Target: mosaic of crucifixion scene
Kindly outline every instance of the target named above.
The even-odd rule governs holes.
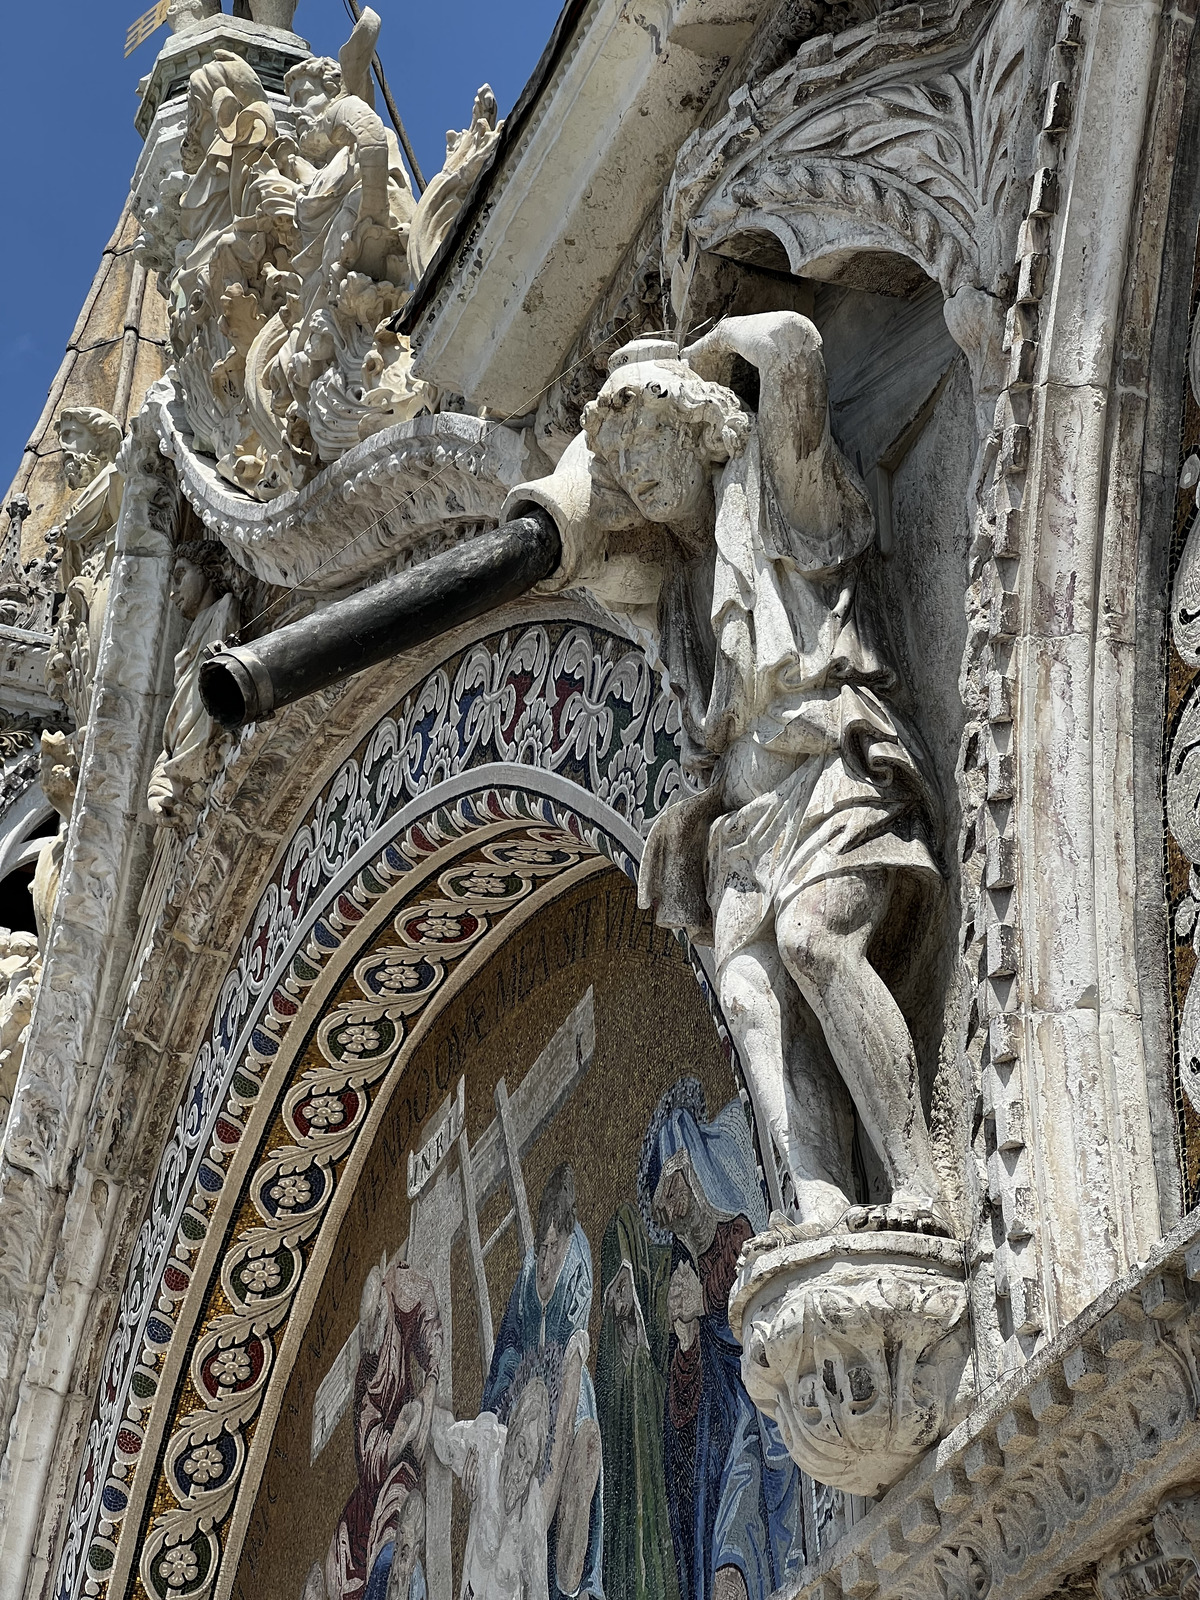
[[[238,1568],[234,1595],[282,1600],[493,1600],[605,1594],[651,1600],[759,1600],[776,1590],[803,1557],[802,1474],[744,1388],[727,1306],[742,1245],[766,1226],[767,1206],[748,1112],[702,990],[680,943],[654,926],[619,873],[611,868],[561,898],[508,939],[446,1009],[405,1066],[360,1172],[302,1335]]]

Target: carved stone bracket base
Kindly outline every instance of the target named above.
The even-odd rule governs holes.
[[[962,1248],[956,1241],[904,1233],[845,1234],[808,1242],[791,1242],[779,1231],[748,1242],[730,1301],[730,1324],[743,1346],[742,1375],[754,1405],[775,1421],[792,1458],[817,1481],[855,1494],[877,1496],[893,1484],[954,1424],[968,1376],[969,1339]]]

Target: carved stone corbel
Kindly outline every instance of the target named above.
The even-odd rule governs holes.
[[[851,1234],[804,1242],[783,1224],[746,1247],[730,1302],[730,1326],[743,1345],[742,1377],[754,1404],[775,1421],[791,1456],[817,1482],[869,1497],[883,1493],[950,1429],[973,1393],[962,1249],[955,1241],[909,1234]]]

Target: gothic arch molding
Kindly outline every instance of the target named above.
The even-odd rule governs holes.
[[[341,1120],[323,1127],[295,1116],[308,1102],[290,1081],[285,1040],[302,1038],[370,931],[420,901],[409,922],[454,918],[446,878],[464,850],[529,848],[561,854],[564,886],[610,862],[634,877],[645,831],[678,786],[675,712],[636,646],[575,616],[532,619],[527,607],[508,629],[467,643],[420,676],[392,712],[373,723],[332,771],[283,846],[231,959],[204,1039],[192,1058],[164,1144],[106,1355],[57,1577],[59,1597],[143,1592],[200,1597],[219,1582],[221,1528],[233,1513],[247,1457],[244,1438],[257,1419],[286,1317],[273,1322],[283,1290],[254,1291],[244,1273],[267,1282],[265,1234],[279,1219],[260,1192],[255,1234],[236,1261],[218,1254],[225,1227],[249,1196],[250,1158],[270,1118],[290,1118],[287,1135],[321,1179],[310,1186],[309,1220],[330,1215],[332,1150],[366,1123],[374,1095],[384,1102],[400,1074],[423,1002],[452,993],[454,961],[437,956],[438,930],[409,931],[404,967],[422,980],[413,994],[358,996],[373,1018],[346,1024],[362,1048],[342,1052],[329,1019],[320,1028],[329,1085],[349,1063]],[[234,1360],[222,1354],[256,1341],[248,1382],[210,1383],[210,1399],[193,1418],[179,1396]],[[546,864],[532,862],[520,888],[504,898],[503,915],[530,914],[556,891]],[[241,1295],[245,1337],[240,1345],[224,1322],[193,1338],[210,1282],[229,1306]],[[297,1252],[307,1224],[286,1219],[275,1261],[290,1304],[300,1286]],[[183,1465],[199,1438],[221,1455],[223,1472],[184,1493]],[[494,944],[486,896],[477,906],[469,894],[461,905],[479,961]]]
[[[1013,14],[1028,9],[1014,0],[995,9],[964,7],[938,27],[907,35],[898,21],[865,38],[854,32],[802,49],[787,66],[733,98],[726,117],[683,147],[664,202],[663,263],[677,311],[683,306],[699,251],[720,251],[741,235],[769,233],[783,245],[793,275],[834,276],[846,259],[861,253],[900,256],[939,285],[947,299],[967,288],[1005,297],[1036,127],[1044,30]],[[912,55],[925,57],[924,71],[913,73]]]

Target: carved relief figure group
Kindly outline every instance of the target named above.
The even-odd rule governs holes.
[[[449,135],[446,166],[415,199],[395,135],[375,113],[371,69],[380,19],[367,8],[337,61],[314,57],[295,64],[284,78],[291,114],[283,127],[258,76],[241,56],[221,49],[191,76],[181,172],[143,209],[143,247],[167,296],[184,410],[198,450],[212,454],[222,475],[262,500],[301,485],[363,438],[436,405],[436,391],[412,376],[408,342],[391,325],[448,229],[499,134],[495,100],[486,85],[478,92],[469,129]]]

